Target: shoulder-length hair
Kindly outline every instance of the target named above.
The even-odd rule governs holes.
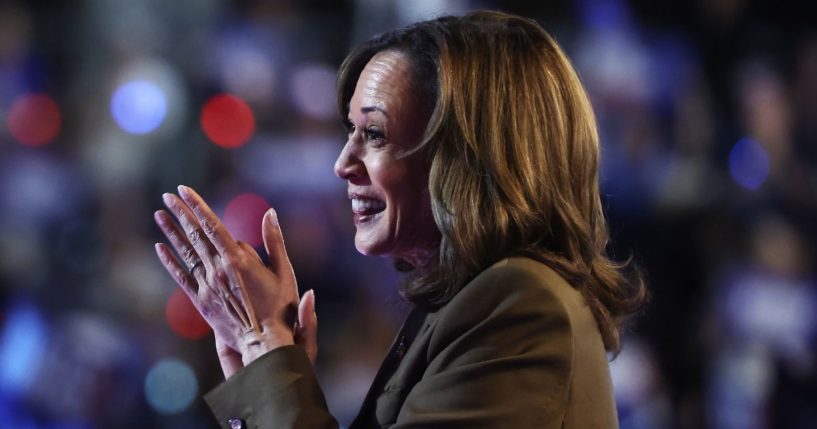
[[[434,263],[411,270],[400,289],[405,298],[418,305],[434,307],[445,304],[462,285],[495,262],[508,256],[523,255],[542,261],[565,277],[584,296],[598,323],[607,350],[620,350],[619,327],[625,318],[636,311],[646,300],[647,292],[638,270],[630,268],[630,263],[618,264],[607,257],[608,234],[599,192],[599,138],[592,108],[579,78],[557,43],[535,21],[499,12],[478,11],[462,17],[445,17],[423,22],[377,36],[351,52],[340,68],[338,80],[339,112],[345,119],[358,77],[369,60],[380,51],[397,50],[410,58],[415,88],[432,113],[418,150],[428,157],[430,193],[434,218],[442,236]]]

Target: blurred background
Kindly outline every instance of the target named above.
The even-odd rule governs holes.
[[[239,238],[258,246],[260,217],[270,205],[278,210],[302,292],[315,288],[321,329],[318,371],[331,409],[343,424],[350,423],[406,309],[396,292],[397,277],[388,261],[359,256],[353,246],[353,225],[344,183],[333,176],[332,165],[345,137],[335,111],[335,71],[350,48],[375,34],[416,20],[491,7],[536,18],[557,38],[577,66],[597,111],[602,139],[602,187],[613,236],[612,254],[619,260],[632,255],[645,269],[654,300],[626,337],[624,350],[612,364],[621,428],[807,428],[817,420],[817,290],[815,283],[817,220],[817,20],[814,1],[705,0],[662,2],[643,0],[518,1],[416,0],[245,0],[81,0],[70,2],[0,0],[0,428],[217,428],[201,397],[222,380],[210,332],[155,259],[152,244],[162,238],[151,217],[161,206],[161,194],[183,183],[198,188]]]

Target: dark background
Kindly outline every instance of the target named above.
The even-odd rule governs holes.
[[[610,251],[617,260],[633,257],[645,270],[654,300],[625,338],[625,349],[612,364],[621,428],[807,428],[817,422],[817,298],[814,280],[817,195],[817,17],[813,1],[698,0],[669,2],[639,1],[360,1],[89,0],[72,2],[0,2],[0,428],[190,428],[217,427],[200,397],[222,379],[209,334],[157,262],[151,245],[162,238],[151,220],[163,194],[184,183],[200,190],[239,237],[257,244],[260,214],[270,205],[278,210],[301,290],[315,289],[320,323],[319,373],[330,407],[343,424],[350,422],[406,308],[396,292],[397,277],[387,261],[362,257],[354,250],[352,220],[344,183],[333,176],[332,164],[345,139],[334,109],[334,72],[351,47],[378,32],[421,19],[479,8],[495,8],[536,18],[559,40],[579,71],[595,106],[602,137],[602,187],[613,239]]]

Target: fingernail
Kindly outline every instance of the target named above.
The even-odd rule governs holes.
[[[190,197],[191,195],[190,190],[187,186],[181,185],[180,184],[177,188],[180,195],[185,199]]]
[[[172,194],[168,193],[164,193],[162,196],[163,202],[164,200],[165,205],[170,206],[174,205],[174,201],[172,197]]]
[[[269,209],[267,213],[267,218],[269,222],[273,225],[278,225],[278,221],[277,214],[274,209]]]

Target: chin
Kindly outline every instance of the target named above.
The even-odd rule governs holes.
[[[387,251],[382,244],[365,242],[366,241],[355,239],[355,246],[358,252],[366,256],[389,256]]]

